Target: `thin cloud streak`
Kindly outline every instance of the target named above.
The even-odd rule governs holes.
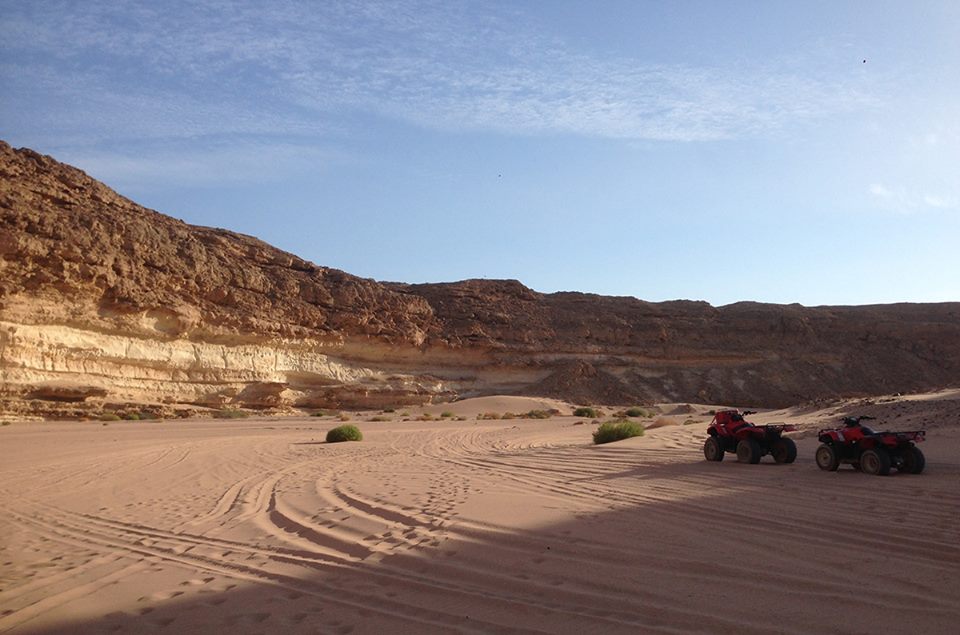
[[[403,120],[429,129],[490,131],[518,135],[571,134],[602,138],[693,142],[776,134],[796,124],[864,107],[873,102],[865,90],[826,80],[815,80],[771,67],[735,68],[697,68],[681,65],[650,65],[634,59],[599,60],[569,51],[563,43],[460,4],[392,2],[271,3],[268,10],[249,2],[163,4],[130,2],[109,4],[40,3],[7,10],[0,24],[9,38],[3,49],[31,55],[41,76],[60,78],[80,71],[96,90],[75,89],[97,105],[83,114],[69,108],[69,115],[52,108],[45,118],[77,117],[69,126],[116,131],[117,136],[165,135],[186,137],[227,130],[301,135],[311,119],[336,116],[355,110]],[[145,73],[156,87],[130,95],[119,89],[135,73]],[[219,113],[220,103],[229,99],[248,106],[249,113]],[[4,81],[25,82],[22,71],[9,64],[0,69]],[[262,121],[257,117],[263,108],[275,114]]]
[[[874,183],[869,186],[868,191],[873,198],[883,209],[904,214],[912,214],[932,210],[951,210],[960,208],[960,203],[957,199],[939,194],[920,192],[901,187],[892,188],[880,183]]]

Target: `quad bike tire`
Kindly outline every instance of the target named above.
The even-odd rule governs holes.
[[[921,450],[914,446],[912,446],[904,452],[902,462],[899,471],[908,473],[917,474],[921,473],[925,467],[925,458]]]
[[[867,449],[860,455],[860,463],[862,471],[867,474],[874,475],[888,475],[891,467],[891,458],[888,452],[882,448]]]
[[[711,436],[705,441],[703,450],[706,460],[711,461],[722,461],[724,457],[724,450],[719,440],[715,436]]]
[[[736,453],[739,462],[743,463],[756,464],[760,461],[762,454],[761,449],[758,442],[751,438],[747,438],[740,441],[737,446]]]
[[[822,443],[818,448],[815,455],[816,463],[821,470],[828,471],[836,471],[840,465],[841,459],[839,450],[831,444]]]
[[[795,443],[792,439],[786,438],[780,438],[771,446],[771,453],[776,463],[782,463],[786,464],[793,463],[797,456],[797,448]]]

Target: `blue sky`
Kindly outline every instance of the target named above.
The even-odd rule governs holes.
[[[381,280],[414,282],[513,277],[540,291],[575,290],[655,300],[700,299],[719,305],[741,300],[811,304],[960,301],[960,2],[736,2],[652,1],[422,2],[390,1],[0,2],[0,138],[76,165],[139,203],[192,223],[249,233],[315,262]]]

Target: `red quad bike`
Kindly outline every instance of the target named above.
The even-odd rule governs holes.
[[[918,474],[922,472],[925,466],[925,457],[915,443],[925,440],[925,431],[877,432],[861,424],[862,420],[875,419],[868,416],[843,418],[844,428],[819,430],[818,437],[821,443],[816,452],[816,462],[821,469],[827,471],[836,471],[841,463],[850,463],[857,469],[872,475],[888,475],[892,466],[900,472]]]
[[[708,438],[705,442],[703,450],[707,461],[722,461],[726,452],[736,452],[738,462],[756,464],[765,454],[771,454],[777,463],[792,463],[796,459],[797,449],[793,440],[782,436],[783,432],[796,430],[796,426],[785,424],[774,424],[758,426],[744,420],[745,415],[756,414],[752,411],[724,410],[716,413],[708,428]]]

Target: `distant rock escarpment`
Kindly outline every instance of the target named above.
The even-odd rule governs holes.
[[[637,299],[573,293],[540,294],[515,281],[472,280],[447,284],[379,283],[313,264],[246,235],[187,224],[137,205],[76,169],[26,149],[0,146],[0,413],[75,416],[102,409],[145,408],[163,412],[204,408],[348,408],[398,406],[490,393],[543,395],[585,403],[631,404],[655,401],[694,401],[773,406],[832,396],[914,391],[960,384],[960,303],[813,308],[745,303],[716,308],[702,302],[649,303]]]

